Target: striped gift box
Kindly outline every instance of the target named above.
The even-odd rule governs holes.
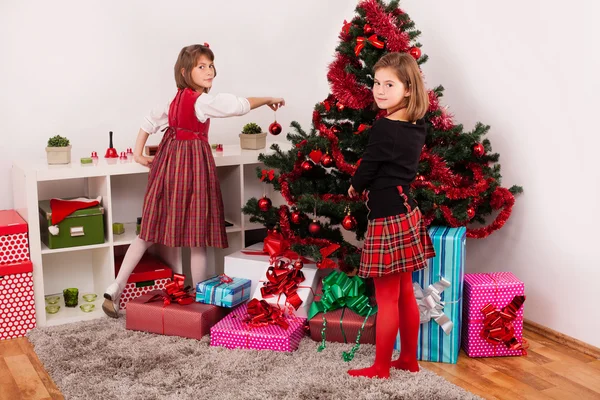
[[[465,258],[466,252],[466,230],[463,226],[458,228],[440,227],[430,227],[428,231],[433,243],[436,253],[436,257],[429,260],[428,268],[413,273],[413,280],[425,291],[432,285],[443,279],[449,282],[450,286],[444,289],[441,294],[441,300],[444,305],[442,312],[452,321],[452,328],[448,336],[439,324],[433,319],[420,325],[417,359],[425,361],[451,363],[456,364],[461,346],[461,333],[463,286]],[[394,348],[399,349],[399,337]]]
[[[221,276],[216,276],[207,280],[197,283],[196,288],[196,302],[215,305],[218,306],[232,308],[248,300],[250,296],[251,281],[248,279],[232,277],[232,282],[226,283]]]

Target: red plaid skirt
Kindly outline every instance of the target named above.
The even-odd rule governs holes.
[[[402,196],[408,213],[369,220],[367,232],[363,247],[358,275],[362,277],[379,277],[404,272],[410,272],[423,269],[427,266],[427,259],[435,257],[435,251],[418,207],[411,209],[406,196],[402,191],[401,187],[398,187],[401,196]]]
[[[144,240],[172,247],[208,247],[227,248],[228,244],[224,219],[224,207],[213,155],[208,141],[200,139],[178,140],[174,129],[168,129],[163,138],[151,165],[148,184],[143,207],[142,220],[139,237]]]

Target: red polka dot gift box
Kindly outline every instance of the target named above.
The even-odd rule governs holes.
[[[0,265],[0,340],[10,339],[24,336],[28,332],[36,326],[34,294],[33,285],[33,267],[30,261],[17,263]]]
[[[0,213],[0,265],[13,264],[30,260],[29,252],[28,227],[26,223],[15,210],[2,210]]]
[[[524,284],[513,274],[509,272],[465,274],[464,283],[464,295],[462,341],[462,347],[469,357],[520,356],[525,354],[522,337],[523,327],[523,306],[525,301]]]
[[[120,309],[125,310],[129,302],[140,296],[155,290],[163,290],[171,280],[173,274],[172,269],[161,260],[151,254],[145,254],[127,280],[127,284],[123,290],[120,300]],[[115,274],[118,274],[124,257],[119,257],[115,259]]]

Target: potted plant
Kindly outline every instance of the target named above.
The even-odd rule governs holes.
[[[266,138],[267,134],[262,132],[262,130],[258,124],[254,123],[248,123],[243,127],[242,131],[239,135],[240,139],[240,145],[242,149],[248,149],[252,150],[261,149],[266,147]]]
[[[71,147],[70,142],[67,138],[57,135],[50,138],[48,141],[46,149],[47,155],[47,160],[48,164],[69,164],[71,161]]]

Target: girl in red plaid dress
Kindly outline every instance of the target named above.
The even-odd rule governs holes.
[[[363,247],[358,276],[374,278],[376,299],[378,307],[376,330],[376,353],[374,365],[365,369],[350,370],[348,374],[355,376],[389,378],[391,367],[416,372],[420,369],[416,360],[419,325],[419,312],[412,287],[412,272],[426,267],[428,258],[434,257],[435,253],[418,207],[409,196],[409,189],[416,176],[421,150],[425,142],[427,131],[423,118],[428,108],[428,95],[424,87],[419,68],[413,57],[405,53],[389,53],[376,62],[373,92],[377,106],[387,111],[387,115],[377,120],[371,128],[369,142],[359,167],[352,178],[351,185],[348,191],[350,197],[356,197],[367,189],[366,198],[369,211],[367,232]],[[393,346],[398,330],[400,330],[401,348],[399,359],[392,361]]]
[[[136,162],[151,168],[144,202],[140,234],[129,247],[116,280],[105,291],[103,309],[107,315],[118,318],[119,298],[129,276],[147,249],[155,242],[172,247],[191,247],[191,272],[194,283],[204,280],[206,276],[206,247],[224,248],[228,246],[225,226],[222,196],[215,168],[215,164],[208,138],[210,119],[242,115],[260,106],[267,105],[275,111],[286,102],[281,98],[243,98],[228,94],[208,95],[216,72],[213,53],[208,44],[183,47],[173,68],[178,92],[167,106],[154,111],[146,117],[138,134],[134,152]],[[141,155],[149,135],[163,129],[164,134],[154,159]]]

